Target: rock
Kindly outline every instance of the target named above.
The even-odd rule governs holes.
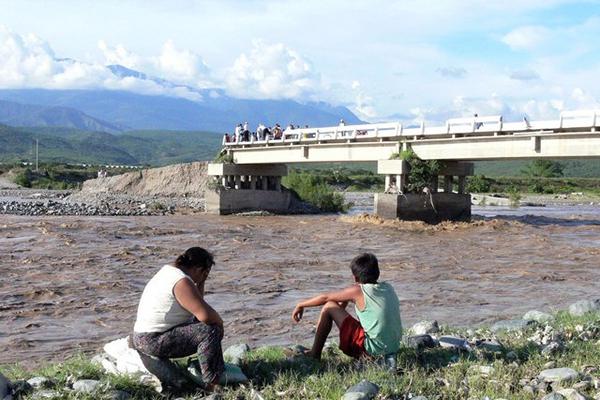
[[[417,397],[412,397],[411,400],[428,400],[428,398],[424,396],[415,396]]]
[[[73,388],[74,390],[81,393],[92,393],[100,389],[101,385],[101,382],[97,380],[87,379],[83,379],[75,382],[74,381]]]
[[[222,398],[222,396],[221,395],[217,393],[214,393],[210,395],[205,397],[202,397],[202,400],[221,400]]]
[[[543,348],[541,352],[543,356],[549,357],[561,350],[561,346],[562,347],[560,343],[556,342],[552,342]]]
[[[592,387],[592,383],[589,381],[581,381],[574,385],[573,384],[573,389],[577,390],[578,391],[585,391]]]
[[[53,386],[53,384],[48,378],[40,376],[36,377],[34,377],[28,380],[27,379],[27,383],[36,389],[43,388],[48,388]]]
[[[108,393],[108,398],[111,400],[127,400],[131,398],[132,397],[130,393],[124,391],[118,390],[113,390]]]
[[[247,353],[251,348],[246,344],[237,344],[229,347],[225,350],[223,354],[224,358],[233,364],[239,365]]]
[[[439,332],[439,327],[438,323],[435,319],[434,321],[422,321],[415,324],[409,330],[415,335],[423,335],[435,333]]]
[[[550,314],[542,312],[535,310],[530,310],[523,316],[523,320],[532,320],[542,324],[542,323],[546,323],[551,321],[555,318]]]
[[[523,387],[523,391],[531,395],[535,395],[537,392],[537,388],[533,386],[529,385],[524,385]]]
[[[439,343],[441,347],[446,348],[452,348],[462,350],[471,351],[471,347],[465,339],[459,337],[449,336],[443,336],[439,338]]]
[[[61,399],[65,397],[59,392],[55,390],[44,389],[44,390],[35,391],[31,397],[31,398],[35,400],[38,399]]]
[[[239,366],[233,364],[225,363],[225,370],[223,374],[220,379],[220,384],[223,385],[246,383],[249,381],[247,377],[243,372]]]
[[[544,396],[541,400],[565,400],[565,397],[559,393],[553,392]]]
[[[250,399],[253,400],[265,400],[265,399],[262,394],[258,391],[254,389],[251,389],[250,395]]]
[[[600,299],[596,299],[594,300],[582,300],[574,303],[569,306],[569,313],[574,316],[582,316],[589,312],[596,312],[600,311]]]
[[[493,324],[490,330],[495,333],[503,332],[510,332],[521,331],[525,330],[535,324],[535,321],[529,320],[519,319],[514,320],[509,320],[499,321]]]
[[[569,388],[571,389],[566,389],[558,390],[557,392],[563,396],[568,400],[586,400],[586,397],[577,392],[575,389]]]
[[[547,369],[540,372],[539,377],[542,381],[547,382],[558,382],[573,381],[578,378],[579,375],[578,372],[570,368],[556,368],[552,369]]]
[[[416,349],[433,348],[437,346],[436,342],[431,336],[427,334],[422,335],[410,336],[406,339],[407,345],[409,347]]]
[[[493,340],[484,340],[480,341],[476,341],[476,347],[479,349],[495,353],[499,353],[503,351],[504,347],[503,346],[500,342]]]
[[[366,380],[362,380],[362,381],[355,385],[349,388],[342,397],[342,400],[365,400],[374,399],[377,395],[379,391],[379,387],[373,383]]]
[[[479,374],[479,375],[487,377],[494,373],[495,369],[493,367],[489,366],[479,366],[475,365],[468,368],[472,371]]]

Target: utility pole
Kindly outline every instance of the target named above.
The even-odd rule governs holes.
[[[36,139],[36,172],[39,172],[39,141],[40,140]]]

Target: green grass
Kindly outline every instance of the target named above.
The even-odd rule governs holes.
[[[584,366],[600,366],[600,314],[589,314],[583,317],[573,317],[565,312],[559,312],[553,321],[547,324],[562,335],[565,346],[560,352],[548,357],[541,354],[541,347],[527,339],[545,327],[534,327],[524,332],[499,334],[495,337],[504,345],[505,350],[499,354],[476,350],[469,353],[440,348],[419,351],[406,347],[401,348],[398,358],[398,369],[396,373],[392,373],[372,362],[359,363],[347,357],[334,347],[327,348],[321,363],[307,358],[288,359],[280,347],[263,347],[251,351],[243,361],[241,367],[251,380],[250,384],[225,388],[223,395],[224,399],[248,399],[252,390],[259,391],[265,399],[339,399],[348,387],[366,379],[380,386],[380,399],[391,399],[400,398],[409,393],[426,396],[430,399],[456,400],[470,398],[481,399],[487,396],[492,399],[525,400],[540,399],[544,394],[532,395],[524,391],[519,380],[535,378],[543,369],[546,363],[553,361],[557,367],[569,367],[581,372]],[[148,398],[162,398],[151,389],[132,378],[109,375],[90,363],[84,355],[77,355],[65,362],[47,365],[33,371],[28,371],[16,365],[1,366],[3,373],[13,380],[29,378],[35,376],[45,376],[54,381],[63,398],[74,399],[100,398],[99,394],[85,395],[70,393],[64,386],[76,379],[99,379],[104,383],[105,391],[116,389],[127,391],[137,399]],[[489,338],[495,336],[483,327],[469,334],[463,330],[442,327],[443,334],[451,333],[470,337]],[[480,366],[492,366],[493,370],[490,376],[482,376],[476,369]],[[581,393],[591,398],[600,390],[591,388]],[[600,379],[600,371],[591,372],[591,379]],[[582,332],[589,332],[589,338],[582,337]],[[190,393],[184,398],[191,399],[194,394]]]

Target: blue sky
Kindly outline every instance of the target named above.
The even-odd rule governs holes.
[[[508,119],[519,119],[525,114],[533,118],[555,118],[561,110],[600,107],[600,1],[534,0],[475,1],[471,0],[406,1],[360,0],[251,1],[198,1],[192,0],[150,1],[0,0],[0,87],[101,88],[185,97],[202,101],[184,88],[168,90],[135,80],[118,80],[106,71],[105,65],[117,63],[194,88],[222,88],[232,96],[250,98],[290,98],[300,101],[320,100],[346,105],[363,118],[372,121],[395,119],[411,122],[422,119],[435,122],[462,115],[504,115]],[[55,61],[61,58],[75,59],[69,63]]]

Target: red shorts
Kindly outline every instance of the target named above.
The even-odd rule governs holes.
[[[366,353],[364,346],[365,336],[365,332],[359,321],[350,315],[349,314],[344,320],[340,329],[340,344],[339,346],[343,353],[354,358],[359,358]]]

